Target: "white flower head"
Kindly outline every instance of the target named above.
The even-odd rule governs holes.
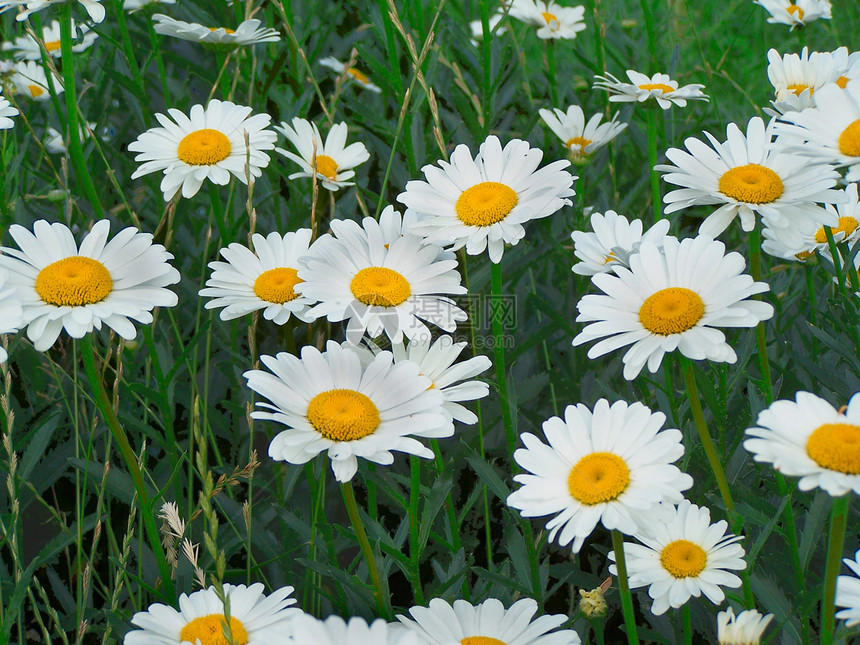
[[[524,486],[507,497],[507,505],[520,510],[525,517],[553,515],[545,527],[550,531],[548,541],[556,539],[562,547],[573,542],[572,551],[578,553],[599,522],[608,530],[616,529],[628,535],[635,534],[640,524],[664,509],[659,502],[679,503],[683,498],[683,492],[693,485],[693,479],[673,465],[684,453],[681,431],[674,429],[661,429],[666,418],[662,412],[654,413],[643,404],[620,401],[611,404],[604,398],[596,402],[593,412],[582,404],[566,406],[563,419],[553,416],[542,425],[549,446],[530,433],[520,435],[527,448],[514,451],[515,461],[530,474],[518,474],[513,479]]]
[[[717,617],[719,645],[759,645],[763,633],[773,618],[773,614],[762,615],[754,609],[742,611],[736,616],[732,607],[728,607],[727,610],[718,613]]]
[[[60,94],[64,92],[64,88],[61,82],[52,75],[49,80],[41,64],[34,61],[19,61],[14,64],[14,73],[9,77],[17,95],[23,95],[38,101],[50,101],[50,91],[49,87],[53,88],[55,94]]]
[[[364,89],[377,93],[381,93],[381,88],[371,82],[368,76],[355,67],[350,67],[333,57],[327,57],[317,61],[322,65],[337,72],[339,75],[344,75]]]
[[[56,154],[64,154],[68,151],[64,135],[53,127],[49,127],[46,131],[44,142],[45,147],[49,153]],[[93,122],[87,122],[86,127],[79,125],[80,139],[85,141],[89,134],[87,128],[94,131],[97,127],[97,124]]]
[[[608,73],[604,76],[595,75],[598,80],[593,86],[607,90],[610,94],[609,101],[614,102],[644,102],[653,98],[662,109],[667,110],[674,104],[680,107],[685,107],[688,100],[710,100],[701,92],[705,85],[697,84],[691,84],[680,87],[677,81],[672,80],[667,74],[657,73],[650,77],[634,70],[627,70],[627,75],[631,83],[626,83],[621,81],[613,75]]]
[[[670,608],[680,608],[691,598],[703,595],[715,604],[721,604],[725,597],[722,587],[735,588],[742,586],[741,578],[729,571],[745,569],[744,550],[738,542],[743,537],[726,534],[729,525],[723,519],[711,525],[709,508],[692,505],[688,500],[684,500],[673,510],[669,522],[655,521],[643,527],[635,537],[643,544],[624,543],[624,552],[631,589],[647,586],[649,595],[653,600],[651,611],[656,617],[663,614]],[[612,574],[617,576],[617,569],[614,564],[609,567]],[[611,551],[608,558],[615,562],[615,552]]]
[[[798,488],[804,491],[819,487],[832,496],[840,496],[852,491],[860,495],[860,399],[860,394],[854,394],[843,414],[826,400],[808,392],[797,392],[795,400],[779,400],[760,412],[757,421],[757,426],[747,429],[744,447],[758,462],[771,463],[775,469],[788,476],[799,477]]]
[[[814,94],[827,84],[836,82],[841,72],[838,59],[832,52],[809,52],[805,46],[799,54],[794,53],[782,55],[775,49],[770,49],[767,55],[768,63],[767,74],[775,92],[775,98],[771,103],[779,114],[802,110],[813,105]]]
[[[32,14],[50,6],[65,2],[67,0],[0,0],[0,13],[16,7],[20,9],[16,17],[17,21],[22,21],[28,18]],[[100,4],[102,0],[78,0],[79,3],[84,6],[91,20],[97,23],[101,23],[104,19],[105,15],[105,8]]]
[[[692,137],[685,140],[685,150],[670,148],[665,155],[675,165],[659,164],[654,169],[664,173],[664,181],[682,187],[667,193],[664,197],[666,214],[697,205],[713,205],[719,207],[700,224],[699,233],[715,237],[724,232],[735,217],[739,217],[742,229],[751,232],[755,226],[755,215],[759,215],[767,226],[784,229],[786,236],[794,236],[795,242],[800,243],[803,230],[817,230],[821,225],[838,226],[837,217],[818,204],[841,202],[846,196],[835,188],[839,175],[830,164],[812,162],[807,158],[773,146],[774,121],[766,126],[760,117],[752,117],[744,134],[734,122],[727,125],[725,142],[720,142],[708,132],[704,133],[712,147]]]
[[[481,146],[474,160],[469,148],[462,144],[457,146],[451,155],[450,162],[439,161],[437,166],[428,164],[422,168],[426,181],[415,180],[407,182],[406,190],[396,198],[418,217],[414,230],[418,235],[426,235],[428,242],[450,245],[454,251],[465,246],[467,254],[476,255],[487,250],[493,264],[501,261],[505,244],[517,244],[525,235],[524,222],[549,216],[571,202],[569,198],[576,193],[571,187],[576,178],[564,169],[571,164],[566,160],[555,161],[538,170],[544,152],[531,146],[525,140],[513,139],[502,148],[499,138],[491,134]]]
[[[161,170],[164,175],[161,185],[165,201],[170,201],[181,189],[182,196],[188,198],[196,195],[206,178],[218,185],[227,185],[232,175],[243,183],[247,183],[246,172],[256,179],[271,160],[266,151],[274,149],[277,134],[267,128],[272,118],[267,114],[252,114],[252,108],[214,99],[205,108],[199,104],[192,107],[189,116],[176,109],[167,110],[171,118],[159,113],[155,116],[162,126],[149,129],[128,146],[129,151],[140,153],[134,159],[143,164],[131,175],[133,179]],[[248,147],[244,142],[247,133]]]
[[[299,155],[281,148],[276,148],[276,152],[299,164],[302,170],[289,176],[289,180],[301,177],[312,177],[315,171],[324,188],[335,192],[342,187],[354,185],[351,180],[355,175],[354,168],[368,160],[370,156],[363,143],[357,142],[346,145],[348,126],[344,121],[332,126],[324,143],[315,123],[297,117],[292,120],[292,127],[285,122],[273,127],[288,139],[298,151]]]
[[[28,336],[38,351],[46,351],[52,346],[63,329],[73,338],[80,338],[105,324],[127,340],[135,339],[136,331],[132,319],[144,324],[152,323],[152,308],[159,306],[168,307],[177,305],[177,296],[165,287],[179,282],[180,274],[167,262],[174,257],[161,245],[152,243],[152,235],[130,227],[122,230],[108,242],[110,224],[108,220],[99,220],[78,246],[69,228],[62,224],[38,220],[33,227],[33,232],[19,225],[10,226],[9,233],[21,249],[2,247],[0,264],[9,274],[7,285],[15,288],[22,307]]]
[[[174,19],[165,14],[153,14],[152,18],[156,23],[154,28],[157,33],[184,40],[206,44],[229,46],[245,46],[254,44],[280,41],[280,34],[276,29],[261,27],[261,21],[256,19],[244,20],[236,29],[221,27],[209,27],[196,23],[191,23]]]
[[[631,346],[622,358],[624,379],[633,380],[647,363],[650,372],[656,372],[666,353],[676,351],[691,359],[734,363],[738,358],[719,327],[752,327],[773,316],[773,307],[768,303],[748,299],[752,295],[769,291],[769,286],[744,274],[745,260],[738,252],[725,253],[725,245],[707,236],[679,240],[670,236],[664,237],[662,249],[652,243],[642,243],[638,253],[630,256],[630,268],[616,267],[613,273],[594,274],[592,281],[604,294],[586,294],[578,303],[579,314],[576,321],[589,323],[573,340],[574,346],[601,339],[588,350],[588,357],[594,359],[626,346]]]
[[[669,229],[670,223],[668,219],[662,219],[657,222],[643,234],[643,221],[638,219],[631,221],[612,210],[607,210],[605,214],[593,213],[590,218],[593,232],[575,231],[571,234],[574,245],[574,255],[581,261],[572,266],[573,273],[587,276],[613,271],[616,266],[629,267],[630,256],[637,252],[642,243],[649,242],[661,247]]]
[[[525,23],[539,27],[536,35],[542,39],[572,39],[576,37],[577,33],[585,29],[584,16],[585,10],[583,6],[569,7],[563,6],[551,0],[510,0],[509,16]]]
[[[792,31],[795,27],[801,27],[817,19],[831,19],[831,4],[829,0],[754,0],[755,4],[764,7],[770,14],[767,20],[768,23],[789,25]]]
[[[225,619],[225,609],[213,586],[190,594],[181,594],[179,598],[179,610],[159,603],[152,604],[148,610],[135,613],[131,621],[138,628],[127,633],[123,641],[124,645],[184,645],[188,644],[215,645],[228,642],[224,636],[222,623]],[[297,602],[290,596],[294,587],[283,587],[266,596],[263,583],[256,583],[249,586],[224,584],[223,591],[229,599],[230,613],[230,625],[233,642],[248,645],[267,645],[276,642],[291,634],[293,621],[304,614],[300,609],[289,607]]]
[[[350,481],[357,471],[359,457],[383,465],[393,464],[394,450],[432,459],[435,454],[414,437],[439,438],[452,436],[454,429],[452,421],[442,413],[443,394],[431,387],[431,380],[419,373],[419,366],[410,360],[394,364],[391,352],[380,352],[369,365],[363,366],[359,354],[349,346],[328,341],[325,353],[312,346],[303,346],[300,358],[287,353],[260,357],[263,364],[272,372],[253,370],[244,373],[250,388],[270,401],[257,403],[259,409],[252,413],[252,418],[270,420],[288,427],[274,437],[269,447],[270,458],[294,464],[304,464],[321,452],[327,452],[337,481]]]
[[[627,127],[627,123],[618,123],[616,113],[610,121],[602,124],[600,122],[604,115],[600,113],[594,114],[586,124],[582,108],[576,105],[570,105],[566,113],[556,107],[553,111],[545,109],[539,110],[539,114],[547,125],[564,143],[575,163],[586,163],[592,154],[612,140]]]
[[[846,558],[842,561],[850,568],[854,575],[840,575],[837,579],[835,602],[836,607],[846,607],[835,614],[837,618],[845,620],[846,627],[852,627],[860,623],[860,549],[855,554],[854,559]]]
[[[0,129],[8,129],[14,127],[15,123],[10,117],[18,116],[19,112],[17,108],[11,106],[10,102],[0,94]]]
[[[38,42],[29,35],[24,34],[11,42],[3,42],[1,51],[11,51],[16,59],[31,60],[41,60],[41,48]],[[43,28],[41,37],[49,54],[55,58],[61,58],[60,25],[56,19]],[[73,45],[72,51],[77,53],[89,49],[99,36],[83,24],[76,24],[73,20],[71,28],[73,36],[79,33],[79,41]]]

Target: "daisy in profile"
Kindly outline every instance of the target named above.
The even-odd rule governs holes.
[[[369,77],[358,69],[354,67],[350,67],[333,57],[326,57],[318,61],[320,65],[336,71],[338,74],[343,75],[355,82],[362,88],[379,94],[382,90],[376,85],[370,81]]]
[[[583,6],[569,7],[562,6],[551,0],[510,0],[509,15],[513,18],[538,27],[537,36],[542,39],[572,39],[576,37],[577,33],[585,29],[584,16],[585,10]]]
[[[836,62],[837,72],[838,76],[835,81],[839,87],[844,88],[854,79],[860,78],[860,51],[849,52],[848,48],[844,46],[838,48],[830,53]]]
[[[229,46],[244,46],[270,42],[278,42],[282,38],[276,29],[261,27],[261,21],[256,19],[245,20],[235,29],[220,27],[215,28],[174,19],[164,14],[153,14],[152,19],[156,23],[154,27],[157,33],[184,40],[207,44]]]
[[[225,619],[224,605],[217,595],[214,586],[189,594],[182,593],[179,598],[179,610],[157,602],[144,611],[135,613],[130,622],[138,628],[127,633],[123,641],[124,645],[180,645],[186,643],[205,645],[219,645],[230,642],[224,635],[223,626]],[[248,585],[223,584],[223,592],[229,599],[230,618],[229,623],[233,642],[248,645],[264,645],[278,641],[291,632],[293,620],[304,614],[300,609],[289,607],[297,602],[290,596],[294,587],[282,587],[266,597],[263,583]]]
[[[370,156],[363,143],[356,142],[346,145],[348,126],[344,121],[332,126],[324,143],[315,123],[297,117],[292,119],[292,127],[285,122],[273,128],[285,136],[297,150],[298,154],[276,147],[276,152],[299,164],[302,170],[288,176],[291,180],[300,177],[312,177],[315,169],[317,178],[325,189],[336,191],[342,187],[354,185],[351,180],[355,175],[354,168],[368,160]]]
[[[837,579],[835,602],[836,607],[846,607],[835,614],[837,618],[845,620],[846,627],[852,627],[860,623],[860,577],[860,549],[855,554],[854,559],[846,558],[842,561],[850,568],[854,575],[840,575]]]
[[[731,606],[726,610],[718,613],[717,618],[719,645],[759,645],[763,633],[773,618],[773,614],[762,615],[754,609],[741,611],[736,617]]]
[[[809,392],[797,392],[794,401],[780,399],[759,413],[756,426],[745,430],[748,436],[743,445],[757,462],[771,463],[775,469],[788,476],[799,477],[798,487],[804,491],[819,487],[832,496],[841,496],[851,491],[860,494],[860,395],[854,394],[843,414],[827,401]]]
[[[304,228],[284,235],[274,232],[265,237],[259,234],[252,235],[253,251],[240,243],[232,243],[226,248],[221,248],[220,253],[226,262],[211,262],[208,267],[214,271],[198,295],[213,298],[204,305],[206,309],[223,308],[220,314],[222,320],[231,320],[262,309],[264,319],[273,321],[276,325],[283,325],[293,316],[306,323],[313,320],[306,314],[313,302],[297,293],[294,288],[300,281],[297,275],[300,260],[307,252],[312,233],[310,229]]]
[[[704,133],[712,147],[691,136],[685,142],[686,151],[676,148],[667,149],[666,156],[674,165],[658,164],[655,169],[664,173],[664,181],[682,187],[664,195],[667,214],[698,205],[720,206],[701,223],[698,233],[715,237],[725,231],[734,218],[739,217],[743,231],[752,231],[755,226],[755,215],[759,215],[767,226],[784,229],[784,234],[799,243],[801,239],[800,229],[838,225],[837,217],[818,203],[837,203],[845,198],[842,192],[834,189],[839,175],[830,164],[812,162],[807,158],[773,146],[774,122],[766,126],[761,118],[755,117],[748,122],[745,135],[734,122],[727,125],[725,142],[720,142],[708,132]]]
[[[414,633],[404,629],[399,629],[397,623],[389,624],[382,618],[378,618],[369,624],[361,617],[351,617],[348,622],[339,616],[333,615],[324,620],[319,620],[308,614],[301,614],[291,625],[291,637],[280,642],[290,645],[305,645],[311,643],[315,645],[426,645]]]
[[[789,25],[792,31],[795,27],[802,27],[811,22],[818,19],[831,19],[831,4],[829,0],[780,0],[754,0],[754,3],[766,9],[770,14],[767,20],[768,23]]]
[[[34,224],[33,232],[19,225],[11,225],[9,233],[21,249],[2,247],[0,255],[0,266],[8,272],[7,286],[14,287],[22,308],[28,336],[38,351],[47,351],[54,343],[63,329],[73,338],[80,338],[105,324],[127,341],[136,337],[136,330],[132,320],[145,324],[152,323],[152,309],[159,306],[168,307],[177,305],[177,296],[165,287],[178,283],[181,275],[167,262],[173,258],[160,244],[152,244],[152,235],[129,226],[108,241],[110,225],[108,220],[97,221],[78,247],[69,228],[62,224],[39,220]]]
[[[15,94],[27,96],[37,101],[50,101],[50,92],[49,87],[53,88],[55,94],[60,94],[64,92],[64,88],[61,82],[52,75],[49,80],[40,64],[34,61],[20,61],[14,64],[14,71],[10,77],[10,81],[15,90]]]
[[[553,111],[541,108],[538,113],[550,129],[563,141],[565,146],[570,152],[572,161],[577,164],[587,163],[592,154],[612,140],[627,127],[627,123],[618,123],[616,113],[608,123],[599,124],[604,114],[598,113],[592,116],[586,124],[582,108],[576,105],[570,105],[566,113],[556,107]]]
[[[654,413],[643,404],[620,401],[611,404],[604,398],[596,402],[593,412],[582,404],[566,406],[564,418],[552,417],[542,425],[549,446],[530,433],[520,435],[526,447],[514,452],[515,461],[530,474],[515,475],[514,480],[524,486],[507,497],[507,505],[520,510],[524,517],[553,516],[546,525],[550,541],[557,539],[562,547],[573,542],[572,551],[578,553],[599,522],[609,530],[616,529],[628,535],[635,533],[640,522],[662,508],[660,502],[678,503],[684,498],[682,493],[693,485],[693,479],[673,465],[684,453],[681,431],[674,429],[661,429],[666,418],[662,412]]]
[[[14,122],[10,117],[18,116],[19,112],[18,109],[12,106],[6,98],[0,95],[0,129],[9,129],[15,126]]]
[[[574,346],[600,339],[587,353],[593,359],[629,345],[630,349],[622,357],[624,379],[633,380],[647,363],[650,372],[656,372],[667,352],[679,351],[690,359],[734,363],[737,356],[718,327],[754,327],[761,321],[771,318],[774,310],[769,303],[747,299],[752,295],[769,291],[769,286],[744,274],[745,260],[738,252],[725,253],[725,245],[707,236],[679,240],[670,236],[664,237],[662,249],[652,243],[642,243],[638,253],[630,256],[630,268],[614,267],[615,274],[605,273],[594,275],[591,282],[606,294],[587,294],[579,301],[577,322],[590,322],[573,340]]]
[[[404,338],[430,338],[430,332],[424,320],[447,332],[454,331],[458,322],[466,321],[466,313],[456,305],[450,296],[466,294],[455,260],[440,258],[438,247],[414,235],[407,235],[386,244],[379,223],[369,216],[360,224],[351,220],[333,220],[331,224],[332,234],[319,237],[302,261],[298,276],[302,281],[294,289],[303,296],[318,302],[307,314],[314,318],[325,316],[331,322],[347,321],[346,338],[353,344],[360,343],[365,331],[372,339],[384,334],[395,344]]]
[[[688,500],[684,500],[671,512],[669,521],[656,520],[643,525],[634,537],[642,544],[624,543],[624,552],[631,589],[647,586],[649,595],[653,600],[651,611],[656,617],[663,614],[670,608],[680,608],[693,597],[706,596],[713,604],[720,604],[726,597],[721,587],[736,588],[741,586],[742,580],[730,571],[745,570],[744,549],[738,542],[743,537],[726,534],[729,524],[724,520],[711,524],[710,509],[691,504]],[[609,569],[613,575],[618,575],[614,563]],[[615,562],[615,551],[610,551],[608,558]]]
[[[680,107],[685,107],[688,100],[700,100],[709,101],[708,97],[701,91],[704,85],[698,84],[692,84],[679,87],[678,82],[671,79],[667,74],[657,73],[650,77],[634,70],[627,70],[627,75],[630,83],[623,82],[611,74],[604,76],[595,75],[596,81],[593,86],[607,90],[610,94],[609,101],[614,102],[644,102],[653,98],[662,109],[667,110],[674,104]]]
[[[488,21],[489,28],[493,35],[497,37],[503,35],[507,30],[506,26],[497,27],[504,17],[503,9],[498,11],[490,15]],[[473,44],[478,45],[478,41],[483,38],[483,24],[480,19],[468,22]]]
[[[189,198],[196,195],[206,178],[218,185],[227,185],[231,174],[243,183],[247,183],[246,171],[253,177],[259,177],[271,159],[266,151],[274,149],[278,134],[268,129],[271,118],[268,114],[252,114],[252,108],[214,99],[205,108],[199,104],[192,107],[189,116],[176,109],[167,110],[171,118],[159,113],[155,115],[162,126],[149,129],[127,147],[130,151],[139,153],[134,161],[143,162],[130,178],[134,179],[161,170],[164,175],[161,186],[165,201],[170,201],[180,190],[183,197]],[[245,143],[246,132],[248,136],[248,148]]]
[[[491,598],[477,605],[473,605],[465,600],[455,600],[453,606],[441,598],[434,598],[428,602],[428,607],[414,606],[408,610],[411,618],[397,614],[397,619],[411,632],[417,633],[421,641],[430,645],[446,645],[452,643],[510,645],[579,645],[582,641],[574,630],[555,630],[569,619],[565,614],[545,615],[532,619],[538,610],[537,602],[529,598],[520,599],[506,609],[499,599]]]
[[[38,42],[29,35],[23,35],[10,42],[3,42],[1,51],[11,51],[16,59],[31,60],[41,60],[41,48]],[[56,19],[42,29],[42,39],[49,54],[55,58],[61,58],[60,25]],[[83,24],[77,25],[73,20],[71,29],[73,34],[79,34],[78,42],[72,46],[72,51],[77,53],[85,50],[92,46],[99,36]]]
[[[572,185],[576,178],[564,169],[571,164],[566,160],[557,160],[538,170],[543,154],[539,148],[531,148],[527,141],[512,139],[503,149],[498,138],[491,134],[481,146],[474,160],[468,147],[462,144],[457,146],[451,155],[450,162],[438,161],[439,166],[428,165],[421,168],[427,181],[413,180],[406,183],[406,190],[396,198],[417,215],[416,234],[425,235],[428,242],[450,245],[454,251],[465,246],[467,254],[476,255],[487,250],[492,263],[500,263],[506,243],[514,245],[525,236],[524,222],[549,216],[564,206],[573,204],[568,198],[575,195]]]
[[[659,220],[643,235],[643,221],[635,218],[632,222],[612,210],[607,210],[605,214],[593,213],[590,218],[593,232],[575,231],[571,234],[574,245],[574,255],[581,261],[572,266],[573,273],[590,276],[600,273],[613,271],[616,266],[628,268],[630,255],[637,252],[640,245],[644,242],[650,242],[661,248],[671,223],[666,219]]]
[[[813,105],[814,93],[828,84],[836,82],[841,72],[837,58],[830,52],[809,52],[805,46],[799,55],[794,53],[782,55],[775,49],[770,49],[767,55],[768,63],[767,74],[775,93],[775,98],[771,103],[779,114],[802,110]]]
[[[63,134],[51,126],[47,128],[43,142],[48,152],[54,154],[63,154],[67,153],[67,144]],[[93,122],[87,122],[86,127],[80,126],[80,138],[83,142],[90,136],[89,131],[95,131],[98,125]],[[107,139],[107,137],[102,138]]]
[[[0,0],[0,13],[1,13],[13,8],[19,8],[19,12],[16,17],[17,21],[22,21],[26,19],[33,13],[40,11],[44,8],[67,1],[65,0]],[[105,9],[101,4],[101,0],[77,0],[86,10],[91,20],[96,23],[100,23],[104,20],[105,14]]]
[[[0,270],[0,334],[7,334],[16,333],[24,324],[23,315],[23,311],[16,295],[16,289],[7,287],[7,274],[4,270]],[[0,343],[0,363],[4,363],[9,358],[6,350]]]
[[[411,361],[394,362],[391,352],[380,352],[369,365],[362,366],[360,355],[349,347],[329,340],[324,353],[309,345],[302,348],[300,358],[284,352],[275,356],[261,356],[262,363],[272,372],[253,370],[243,373],[250,388],[271,402],[257,402],[259,409],[251,414],[253,418],[274,421],[288,428],[275,436],[269,447],[269,456],[276,460],[296,464],[304,464],[323,451],[328,453],[336,481],[349,482],[357,471],[359,457],[383,465],[392,465],[395,451],[433,459],[434,453],[415,438],[444,438],[454,434],[453,422],[442,412],[443,394],[432,387],[430,379],[419,374],[419,366]]]

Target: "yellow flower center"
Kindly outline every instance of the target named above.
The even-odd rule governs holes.
[[[35,290],[44,302],[57,306],[82,306],[101,302],[112,292],[113,281],[109,272],[99,261],[83,256],[73,256],[55,262],[43,268],[36,277]]]
[[[660,90],[662,94],[669,93],[676,91],[674,88],[668,85],[659,83],[648,83],[637,86],[640,89],[649,91],[652,90]]]
[[[517,193],[507,185],[496,182],[482,182],[467,189],[461,194],[456,203],[455,209],[458,217],[464,224],[472,226],[490,226],[501,221],[511,212],[518,202]]]
[[[809,90],[810,96],[813,94],[814,90],[810,86],[803,84],[794,84],[786,86],[786,89],[792,91],[796,96],[800,96],[805,90]]]
[[[593,505],[614,500],[628,487],[630,479],[630,471],[623,459],[614,454],[606,452],[595,452],[581,458],[571,471],[568,478],[569,491],[574,498],[585,505]]]
[[[56,50],[60,49],[61,45],[61,41],[58,40],[56,41],[45,42],[45,48],[50,52],[56,51]]]
[[[697,577],[706,566],[707,560],[707,554],[700,546],[687,540],[681,539],[670,543],[661,551],[660,560],[663,568],[675,578]]]
[[[845,155],[850,156],[860,156],[860,118],[849,125],[841,134],[838,141],[840,152]]]
[[[296,269],[285,267],[280,267],[265,271],[258,276],[254,283],[253,290],[259,298],[267,302],[282,304],[298,297],[294,290],[294,286],[303,281],[298,278]]]
[[[840,76],[835,82],[840,89],[844,89],[850,80],[848,77],[844,76]]]
[[[784,188],[782,181],[772,169],[752,163],[730,169],[720,177],[718,190],[727,196],[740,202],[757,204],[773,202],[783,194]]]
[[[832,233],[834,236],[838,233],[843,232],[847,238],[858,226],[858,222],[854,217],[845,217],[840,217],[838,227],[831,229]],[[826,232],[824,227],[820,227],[815,234],[815,241],[822,244],[827,242]]]
[[[359,301],[369,306],[395,307],[406,301],[411,293],[410,283],[399,272],[383,267],[369,267],[361,270],[355,275],[351,282],[350,287],[353,294]]]
[[[224,618],[223,614],[210,614],[195,619],[184,626],[180,633],[181,641],[195,643],[199,641],[201,645],[231,645],[225,636],[222,622]],[[229,621],[233,645],[246,645],[249,641],[249,636],[241,621],[232,616]]]
[[[370,435],[376,430],[380,423],[379,411],[371,399],[356,390],[348,389],[334,389],[317,394],[309,403],[307,417],[312,426],[324,437],[332,441],[354,441]]]
[[[810,257],[813,253],[813,251],[802,251],[800,252],[795,254],[795,256],[798,260],[803,261]]]
[[[461,645],[507,645],[505,642],[495,638],[483,636],[469,636],[471,637],[466,637],[460,640]]]
[[[579,146],[579,154],[585,154],[585,148],[592,143],[592,141],[580,136],[576,136],[568,140],[565,144],[569,149],[575,146]]]
[[[40,86],[35,84],[31,84],[26,86],[33,98],[37,98],[44,94],[46,90]]]
[[[315,159],[316,168],[316,172],[331,180],[336,180],[338,167],[337,162],[332,157],[325,155],[317,155]]]
[[[223,28],[226,34],[234,34],[235,30],[227,28]],[[209,27],[210,32],[213,32],[220,28],[217,28]]]
[[[705,307],[701,297],[694,291],[681,287],[671,287],[660,290],[648,297],[642,304],[639,314],[640,321],[645,328],[653,333],[666,336],[684,332],[694,327],[704,315]]]
[[[361,84],[366,85],[370,83],[368,76],[367,76],[356,68],[350,68],[346,71],[351,77]]]
[[[809,437],[806,447],[808,455],[821,466],[828,469],[851,475],[860,475],[860,426],[843,423],[835,424],[825,424],[816,429]]]
[[[557,18],[554,14],[548,12],[544,12],[541,14],[547,25],[548,26],[552,26],[552,22],[555,21],[556,25],[560,24]]]
[[[189,165],[214,165],[227,158],[231,152],[232,146],[227,136],[218,130],[205,128],[193,132],[185,136],[179,144],[177,151],[177,155],[179,159]]]
[[[793,15],[796,14],[796,18],[802,21],[804,16],[804,12],[802,8],[795,4],[790,4],[786,9],[789,15]]]

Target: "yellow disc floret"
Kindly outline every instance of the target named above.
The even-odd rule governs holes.
[[[769,168],[753,163],[752,163],[730,169],[720,177],[718,190],[723,194],[739,202],[758,204],[773,202],[783,194],[784,190],[783,182],[777,173]]]
[[[461,194],[456,203],[456,210],[457,216],[464,224],[472,226],[488,226],[500,222],[511,212],[518,202],[517,193],[507,185],[496,182],[482,182],[467,189]]]
[[[850,80],[849,78],[843,75],[844,76],[841,76],[835,81],[836,85],[842,89],[844,89],[847,85]]]
[[[585,153],[585,148],[592,143],[592,141],[580,136],[576,136],[566,141],[565,144],[569,149],[573,149],[574,146],[578,146],[580,155]]]
[[[640,307],[639,315],[640,321],[644,328],[656,334],[666,336],[684,332],[694,327],[704,315],[705,307],[701,297],[694,291],[681,287],[670,287],[658,291],[647,298]]]
[[[57,40],[55,41],[49,41],[45,42],[45,47],[49,52],[53,52],[59,50],[61,46],[61,41]]]
[[[804,12],[802,8],[795,4],[790,4],[786,9],[789,15],[795,15],[796,13],[796,18],[800,21],[802,21],[804,16]]]
[[[348,68],[347,72],[350,76],[358,82],[363,85],[368,85],[370,82],[369,78],[362,72],[355,68]]]
[[[82,306],[101,302],[112,292],[113,281],[109,272],[101,262],[85,256],[73,256],[55,262],[43,268],[36,277],[35,290],[44,302],[57,306]]]
[[[177,151],[177,155],[179,159],[189,165],[213,165],[225,159],[230,155],[232,148],[231,144],[227,136],[218,130],[205,128],[193,132],[185,136],[179,144]]]
[[[282,304],[294,299],[299,296],[294,290],[295,285],[303,281],[297,277],[297,269],[285,267],[279,267],[262,272],[255,281],[253,287],[255,294],[262,300],[273,303]]]
[[[660,556],[660,561],[664,569],[675,578],[697,577],[704,569],[707,563],[707,554],[700,546],[687,540],[682,539],[671,542],[662,549]]]
[[[851,123],[840,135],[838,141],[839,148],[841,153],[848,156],[860,156],[860,118]]]
[[[841,232],[847,237],[857,229],[858,224],[858,220],[853,217],[840,217],[838,221],[839,223],[837,227],[830,230],[834,236]],[[826,233],[824,227],[818,229],[815,235],[815,241],[822,244],[827,243]]]
[[[608,452],[595,452],[581,458],[573,468],[568,477],[568,485],[571,495],[582,504],[593,505],[614,500],[627,489],[630,481],[630,471],[625,461],[616,455]]]
[[[232,641],[228,641],[224,634],[223,624],[224,618],[223,614],[211,614],[194,619],[184,626],[180,633],[180,638],[182,642],[200,643],[202,645],[236,645],[247,645],[249,641],[249,636],[242,623],[234,617],[230,617],[230,629],[232,636]]]
[[[460,640],[461,645],[507,645],[505,642],[495,638],[483,636],[469,636],[471,637],[466,637]]]
[[[860,475],[860,426],[845,423],[823,424],[813,432],[807,441],[806,449],[809,456],[822,467],[850,475]]]
[[[338,163],[331,157],[327,155],[320,155],[318,154],[315,159],[316,172],[331,180],[335,181],[337,177]]]
[[[411,294],[411,286],[407,279],[394,270],[383,267],[369,267],[361,270],[355,275],[350,284],[351,290],[356,299],[369,306],[395,307],[406,301]]]
[[[809,90],[810,96],[813,94],[814,90],[810,86],[803,84],[794,84],[786,86],[786,89],[792,91],[796,96],[800,96],[804,91]]]
[[[344,442],[357,440],[370,435],[376,430],[380,423],[379,411],[371,399],[356,390],[348,389],[334,389],[317,394],[308,405],[307,417],[312,426],[324,437],[332,441]]]
[[[38,85],[34,84],[28,84],[27,88],[33,98],[37,98],[45,94],[46,90],[42,87]]]
[[[554,21],[556,24],[556,28],[559,23],[558,18],[553,14],[548,12],[544,12],[541,14],[547,26],[553,29],[552,24]]]
[[[670,85],[659,83],[648,83],[637,86],[638,88],[646,91],[657,90],[664,94],[674,92],[677,90]]]

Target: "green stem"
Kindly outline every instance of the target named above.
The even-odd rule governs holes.
[[[556,73],[555,52],[555,40],[551,39],[546,40],[546,53],[551,102],[553,107],[561,107],[559,102],[558,91],[558,86]]]
[[[605,645],[604,636],[604,618],[596,618],[591,621],[595,636],[595,641],[596,645]]]
[[[692,645],[693,641],[693,636],[690,607],[690,603],[688,601],[682,608],[682,616],[684,639],[685,645]]]
[[[840,570],[847,519],[851,495],[849,493],[833,500],[832,504],[829,537],[826,562],[826,569],[822,600],[821,619],[821,645],[832,645],[835,619],[835,596],[837,577]]]
[[[172,605],[176,603],[176,596],[171,575],[171,570],[168,564],[163,550],[159,533],[155,523],[155,515],[136,456],[117,417],[96,366],[96,356],[91,334],[86,334],[81,341],[83,364],[98,407],[108,426],[119,448],[130,474],[140,501],[143,522],[159,571],[167,602]]]
[[[501,404],[503,421],[508,452],[512,457],[517,439],[514,428],[508,397],[508,392],[506,382],[506,371],[503,326],[503,317],[505,313],[502,300],[502,280],[501,267],[500,263],[491,263],[491,299],[492,329],[494,341],[494,351],[496,378]]]
[[[617,577],[627,635],[628,645],[638,645],[639,641],[632,597],[629,586],[623,537],[621,533],[616,530],[612,530],[611,533],[617,571]]]
[[[340,484],[347,511],[356,534],[361,549],[367,564],[373,590],[379,612],[390,621],[393,620],[393,612],[390,606],[390,598],[386,599],[382,588],[379,570],[377,566],[373,551],[362,522],[357,505],[351,480]]]
[[[481,50],[482,58],[482,109],[483,117],[482,122],[483,130],[482,137],[485,138],[489,135],[493,101],[492,90],[491,61],[491,30],[489,24],[489,18],[491,10],[489,0],[481,0],[480,5],[482,28]]]
[[[657,139],[658,117],[662,119],[662,109],[655,105],[647,107],[648,121],[648,147],[649,169],[652,198],[652,204],[655,222],[661,220],[662,199],[660,191],[659,175],[655,168],[657,164]]]

